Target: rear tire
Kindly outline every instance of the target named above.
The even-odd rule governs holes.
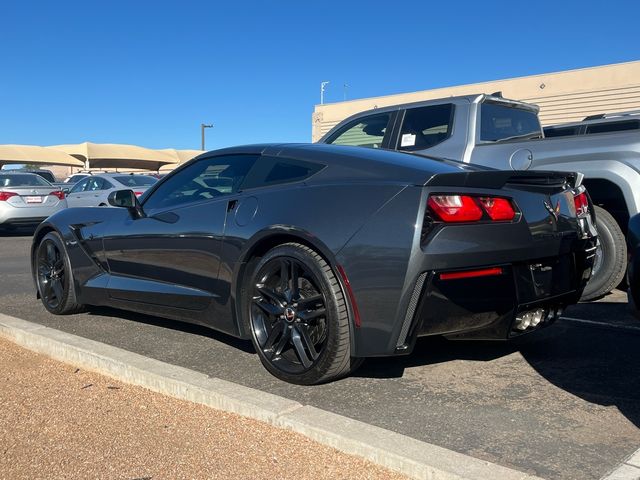
[[[603,208],[595,206],[596,220],[596,226],[598,233],[599,244],[592,276],[584,290],[581,300],[586,301],[598,299],[611,291],[623,281],[626,273],[627,251],[625,236],[615,219]]]
[[[307,246],[295,243],[288,243],[273,248],[260,259],[249,279],[245,308],[248,315],[253,344],[264,367],[273,375],[282,380],[295,384],[310,385],[330,381],[347,375],[363,362],[351,357],[351,337],[347,305],[338,281],[329,264],[316,252]]]
[[[77,303],[71,265],[63,242],[58,232],[50,232],[42,238],[38,246],[33,260],[36,283],[41,300],[45,308],[51,313],[58,315],[63,315],[79,313],[86,309],[85,305]]]

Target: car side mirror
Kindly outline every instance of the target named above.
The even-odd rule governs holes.
[[[128,189],[123,190],[119,190],[111,192],[108,197],[108,201],[109,205],[116,207],[124,208],[128,209],[133,218],[141,218],[145,216],[142,207],[139,202],[137,197],[133,191]]]
[[[61,189],[63,190],[62,191],[65,195],[66,197],[69,194],[70,190],[70,188],[66,187]]]

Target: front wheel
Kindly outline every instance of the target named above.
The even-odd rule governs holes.
[[[36,251],[34,261],[34,268],[38,292],[45,308],[51,313],[61,315],[78,313],[84,310],[84,305],[77,303],[70,262],[61,237],[55,232],[50,232],[41,240]]]
[[[622,282],[626,273],[627,248],[624,234],[613,216],[601,207],[595,206],[596,220],[596,226],[598,234],[598,242],[592,275],[584,290],[581,300],[585,301],[594,300],[607,294]]]
[[[255,268],[249,287],[248,304],[252,340],[262,363],[268,371],[278,378],[291,383],[307,385],[325,382],[346,375],[358,365],[359,361],[350,356],[350,329],[346,302],[336,277],[328,263],[315,251],[301,244],[289,243],[271,249],[260,261]]]

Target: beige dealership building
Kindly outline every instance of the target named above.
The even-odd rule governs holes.
[[[540,107],[540,117],[543,125],[548,125],[581,120],[588,115],[634,110],[640,110],[640,61],[623,63],[501,80],[399,94],[361,99],[320,105],[316,105],[312,118],[312,140],[316,141],[340,121],[353,114],[373,108],[467,94],[502,92],[504,97],[536,104]]]

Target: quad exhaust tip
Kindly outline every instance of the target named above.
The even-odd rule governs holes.
[[[538,308],[518,313],[516,316],[514,323],[514,329],[520,331],[524,331],[530,328],[534,328],[543,322],[550,322],[557,319],[562,314],[562,308],[551,308],[550,309]]]

